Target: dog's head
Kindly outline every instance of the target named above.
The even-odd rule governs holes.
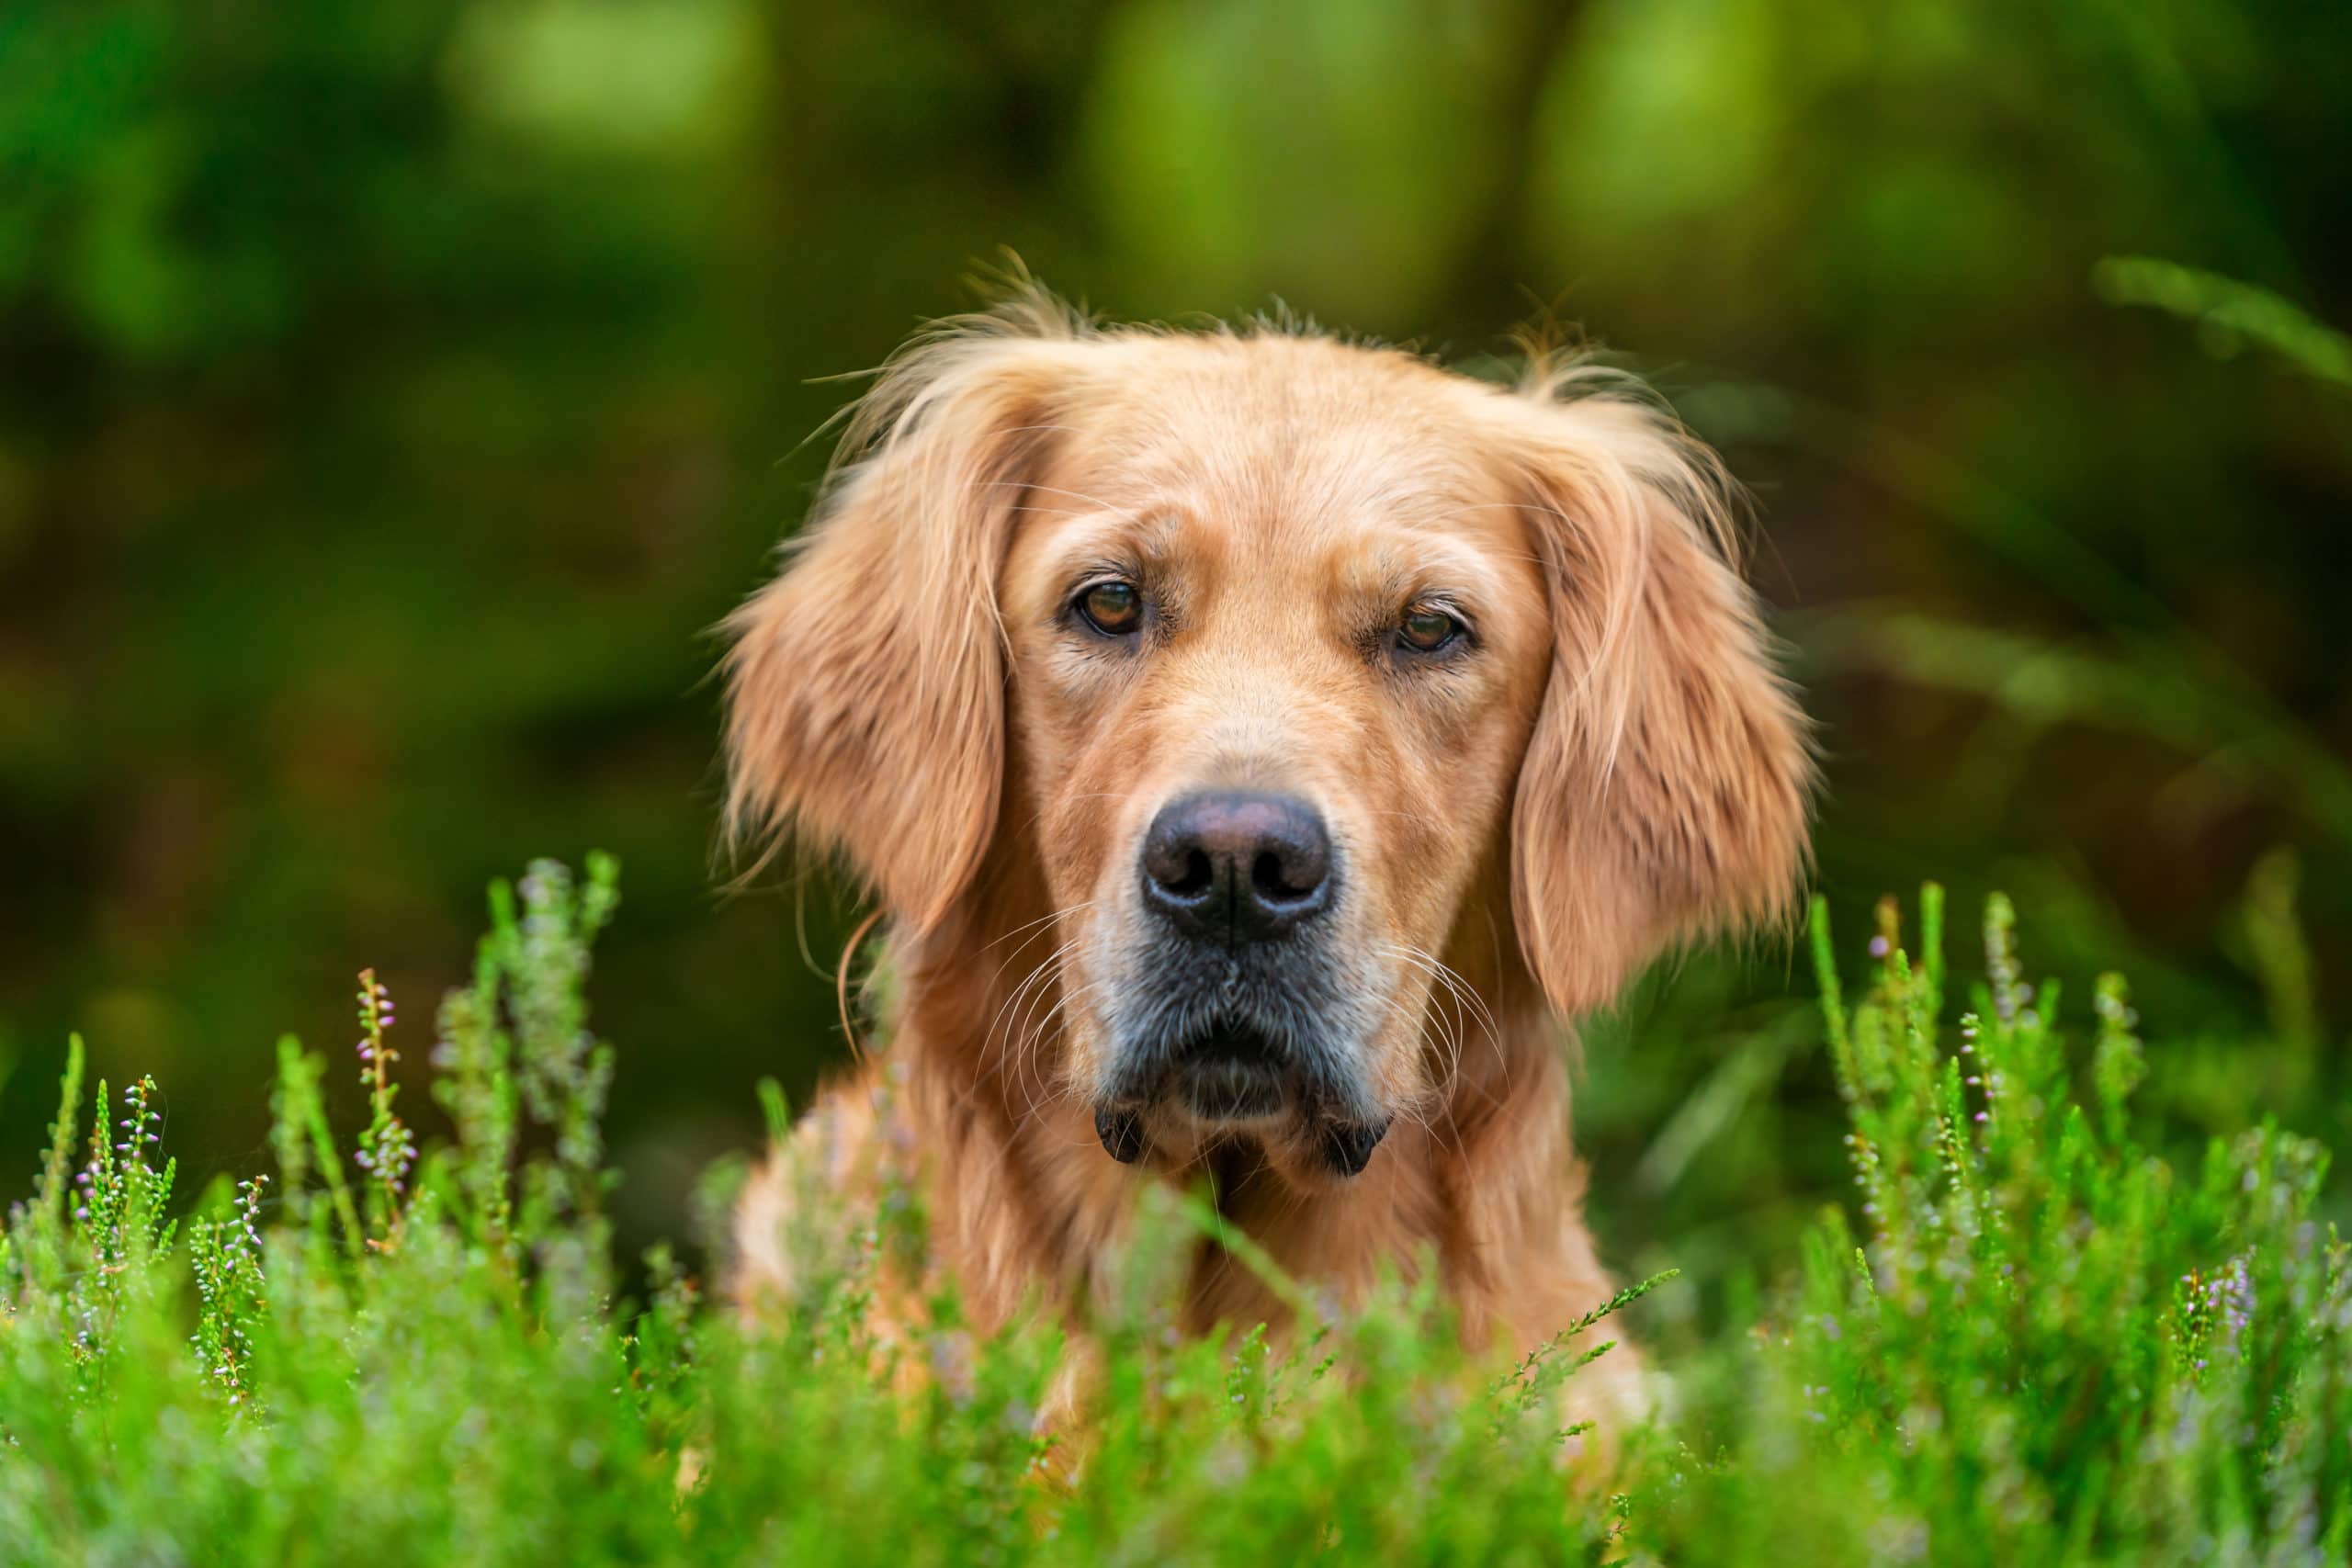
[[[1247,1134],[1299,1180],[1334,1180],[1360,1171],[1394,1115],[1426,1109],[1448,1066],[1430,1027],[1434,1004],[1478,1011],[1447,961],[1468,945],[1567,1017],[1601,1006],[1661,948],[1782,910],[1803,862],[1810,770],[1803,726],[1730,556],[1724,487],[1711,457],[1644,401],[1541,368],[1517,390],[1479,384],[1399,353],[1280,331],[1191,334],[1091,329],[1041,298],[931,334],[900,356],[861,408],[820,517],[785,570],[731,623],[729,814],[740,833],[787,828],[843,852],[916,940],[952,922],[1006,851],[1027,857],[1051,902],[971,962],[1047,969],[1059,996],[1005,1010],[1053,1020],[1057,1071],[1116,1157],[1185,1156],[1209,1141]]]

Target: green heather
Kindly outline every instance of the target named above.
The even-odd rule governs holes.
[[[1034,1421],[1057,1348],[1045,1332],[981,1344],[951,1325],[918,1348],[921,1392],[888,1392],[861,1318],[875,1258],[920,1239],[914,1206],[889,1202],[783,1322],[747,1332],[661,1247],[625,1274],[612,1254],[599,1124],[613,1054],[589,1029],[591,944],[617,903],[615,865],[596,856],[581,877],[550,862],[494,890],[472,984],[446,997],[432,1032],[362,976],[355,1054],[281,1045],[267,1174],[204,1185],[172,1160],[157,1085],[85,1083],[75,1043],[45,1165],[0,1234],[0,1557],[12,1563],[393,1562],[2342,1562],[2352,1547],[2352,1255],[2314,1213],[2326,1151],[2275,1125],[2247,1127],[2186,1158],[2143,1126],[2131,1098],[2152,1054],[2121,978],[2029,983],[2008,901],[1984,909],[1982,980],[1963,987],[1945,966],[1941,890],[1923,890],[1913,943],[1887,901],[1860,987],[1842,978],[1825,916],[1813,923],[1822,1033],[1847,1109],[1852,1190],[1754,1290],[1736,1290],[1713,1340],[1658,1357],[1672,1385],[1653,1425],[1610,1434],[1611,1472],[1565,1464],[1558,1390],[1607,1348],[1619,1313],[1642,1333],[1641,1287],[1515,1367],[1467,1363],[1450,1345],[1437,1297],[1400,1282],[1361,1314],[1323,1317],[1311,1290],[1293,1292],[1315,1327],[1290,1349],[1245,1326],[1204,1342],[1170,1333],[1151,1265],[1217,1235],[1212,1210],[1170,1200],[1139,1245],[1133,1295],[1104,1325],[1108,1392],[1077,1480],[1066,1485]],[[356,1137],[329,1124],[322,1082],[356,1069],[370,1112]],[[430,1092],[456,1137],[418,1151],[399,1101]]]

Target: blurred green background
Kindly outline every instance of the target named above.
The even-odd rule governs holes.
[[[2036,969],[2131,968],[2162,1055],[2154,1088],[2185,1128],[2263,1114],[2345,1142],[2342,1005],[2352,929],[2351,369],[2319,321],[2352,322],[2352,8],[2212,0],[2003,6],[1772,0],[1051,0],[999,9],[896,0],[413,0],[335,5],[32,0],[0,10],[0,1179],[28,1179],[69,1027],[88,1034],[97,1071],[163,1078],[184,1159],[256,1167],[276,1032],[341,1051],[354,970],[374,964],[402,999],[414,1073],[436,994],[466,972],[484,882],[538,853],[617,852],[627,897],[598,978],[599,1025],[621,1048],[614,1127],[625,1241],[678,1229],[694,1174],[756,1136],[752,1079],[775,1073],[798,1096],[842,1053],[828,970],[847,922],[835,890],[716,891],[710,625],[752,585],[807,505],[824,452],[799,445],[920,317],[962,307],[968,265],[1012,246],[1051,284],[1120,317],[1238,312],[1272,302],[1470,361],[1499,352],[1513,323],[1550,310],[1629,352],[1757,491],[1767,540],[1757,568],[1826,728],[1820,881],[1857,947],[1876,894],[1948,878],[1963,929],[1987,886],[2017,896]],[[1770,953],[1686,964],[1593,1034],[1580,1117],[1618,1255],[1723,1278],[1839,1180],[1834,1100],[1802,1014],[1803,966]],[[2276,293],[2221,296],[2111,255],[2162,257]]]

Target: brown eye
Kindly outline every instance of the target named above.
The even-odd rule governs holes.
[[[1094,629],[1108,636],[1124,637],[1139,629],[1143,616],[1143,599],[1133,584],[1114,581],[1097,583],[1084,592],[1078,602],[1079,612]]]
[[[1421,605],[1409,609],[1399,625],[1398,638],[1401,646],[1417,652],[1435,652],[1453,643],[1464,630],[1463,623],[1451,614],[1430,606]]]

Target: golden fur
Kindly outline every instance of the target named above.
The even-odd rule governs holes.
[[[1647,961],[1679,942],[1773,920],[1788,908],[1804,861],[1811,770],[1804,725],[1734,561],[1726,486],[1713,457],[1624,381],[1538,356],[1520,387],[1488,386],[1399,352],[1273,325],[1193,333],[1097,326],[1034,291],[991,311],[942,324],[904,349],[856,411],[820,517],[729,624],[727,824],[741,840],[789,834],[845,857],[888,911],[897,993],[888,1055],[834,1089],[754,1179],[738,1209],[735,1290],[749,1305],[791,1284],[786,1233],[804,1182],[868,1193],[893,1170],[918,1184],[931,1222],[931,1260],[984,1333],[1041,1300],[1081,1334],[1148,1182],[1214,1180],[1217,1206],[1293,1276],[1347,1294],[1430,1256],[1473,1342],[1523,1350],[1611,1293],[1582,1217],[1561,1025],[1608,1003]],[[1160,802],[1203,785],[1285,789],[1315,801],[1360,874],[1335,940],[1360,1011],[1360,1071],[1396,1129],[1358,1177],[1340,1178],[1279,1130],[1240,1139],[1164,1118],[1137,1166],[1108,1158],[1089,1119],[1114,988],[1133,979],[1136,844]],[[1116,658],[1072,642],[1056,615],[1089,561],[1137,561],[1163,620],[1143,652]],[[1476,655],[1404,676],[1365,651],[1416,596],[1437,591],[1476,604]],[[1204,1247],[1189,1285],[1189,1322],[1282,1320],[1282,1306],[1246,1269]],[[1635,1363],[1618,1353],[1578,1382],[1584,1400],[1627,1395]]]

